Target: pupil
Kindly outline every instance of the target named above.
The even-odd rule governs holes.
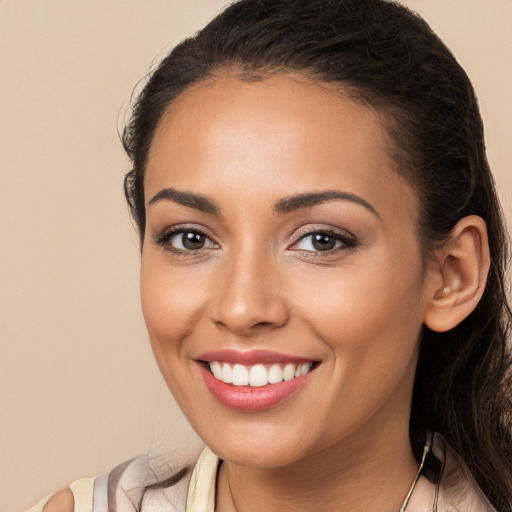
[[[316,234],[313,238],[312,245],[313,243],[314,248],[320,251],[325,251],[333,249],[335,245],[335,239],[327,234]]]
[[[193,250],[201,249],[204,244],[204,236],[198,233],[189,232],[182,235],[182,241],[183,245],[186,249]]]

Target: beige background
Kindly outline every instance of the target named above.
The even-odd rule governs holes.
[[[76,478],[96,474],[135,454],[164,446],[169,438],[186,441],[188,434],[179,434],[186,428],[163,384],[151,356],[138,303],[138,252],[136,236],[129,222],[121,190],[122,176],[129,166],[116,135],[128,111],[131,89],[165,49],[199,27],[227,2],[217,0],[0,0],[0,415],[0,512],[20,510]],[[512,91],[512,0],[411,0],[406,3],[422,13],[453,50],[474,81],[484,114],[490,158],[509,216],[512,209],[511,143]]]

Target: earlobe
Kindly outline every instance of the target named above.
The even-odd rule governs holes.
[[[425,316],[425,325],[433,331],[444,332],[453,328],[461,322],[475,309],[483,294],[485,287],[490,264],[489,248],[485,221],[480,217],[472,215],[463,218],[454,227],[447,242],[438,251],[436,257],[436,279],[431,281],[434,283]]]

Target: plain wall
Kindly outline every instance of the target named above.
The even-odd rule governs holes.
[[[153,362],[139,305],[138,290],[138,242],[127,215],[122,192],[122,178],[129,165],[120,145],[118,131],[126,118],[132,89],[165,50],[202,25],[227,2],[221,0],[0,0],[0,497],[0,512],[21,510],[77,478],[102,473],[114,465],[141,452],[165,446],[168,439],[186,443],[191,437]],[[512,210],[512,147],[510,143],[512,72],[512,0],[409,0],[406,4],[422,13],[454,52],[474,82],[480,101],[486,127],[489,156],[509,218]]]

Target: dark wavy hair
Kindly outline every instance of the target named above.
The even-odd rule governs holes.
[[[414,391],[410,423],[411,444],[418,454],[428,430],[440,432],[463,458],[483,490],[497,510],[512,511],[512,407],[511,356],[508,344],[512,315],[507,301],[505,272],[508,264],[508,237],[494,183],[486,157],[482,123],[474,91],[467,75],[447,48],[419,16],[393,1],[379,0],[240,0],[231,5],[194,36],[177,45],[152,73],[135,104],[132,117],[123,134],[124,147],[134,165],[125,178],[125,190],[127,201],[143,242],[145,228],[144,175],[146,162],[156,128],[169,105],[189,86],[225,73],[247,81],[260,80],[277,73],[298,73],[313,81],[328,83],[338,87],[340,92],[380,112],[393,142],[393,157],[401,174],[407,178],[420,197],[420,231],[426,256],[448,237],[455,224],[466,215],[480,215],[487,225],[491,258],[491,267],[483,297],[475,310],[457,327],[443,334],[424,328]]]

